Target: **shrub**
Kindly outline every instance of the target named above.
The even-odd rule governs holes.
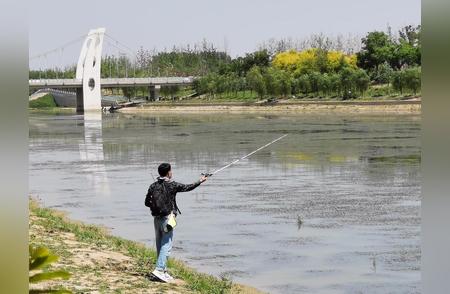
[[[421,72],[420,68],[409,68],[405,70],[404,71],[404,78],[406,87],[410,90],[416,95],[417,91],[421,88]]]
[[[352,79],[355,87],[359,92],[361,96],[363,96],[365,91],[368,89],[370,81],[370,79],[366,72],[365,71],[361,69],[358,69],[354,71]]]
[[[51,94],[47,94],[37,99],[29,101],[29,107],[32,108],[46,108],[57,107],[56,102],[55,104],[54,98]]]
[[[406,86],[405,78],[404,73],[403,71],[395,71],[392,76],[391,80],[392,86],[395,91],[399,91],[402,95],[403,93],[403,91]]]
[[[306,73],[305,75],[302,75],[296,79],[296,87],[297,91],[302,92],[300,93],[306,94],[310,93],[311,89],[310,80],[309,82],[309,77]]]

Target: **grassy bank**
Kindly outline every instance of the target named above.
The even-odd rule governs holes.
[[[55,103],[53,95],[49,94],[45,94],[45,95],[34,100],[29,101],[29,108],[43,109],[44,108],[52,108],[57,107],[56,103]]]
[[[375,85],[369,87],[367,91],[362,95],[344,100],[342,97],[334,94],[320,92],[316,93],[298,93],[294,95],[289,95],[281,98],[284,100],[303,101],[373,101],[396,100],[402,100],[421,96],[421,93],[406,92],[402,93],[395,91],[388,85]],[[203,94],[198,96],[180,99],[186,94],[180,90],[180,92],[176,94],[174,99],[168,96],[163,95],[162,100],[167,102],[171,101],[176,102],[207,102],[211,103],[234,102],[254,102],[264,100],[273,97],[281,97],[280,95],[266,95],[262,98],[254,91],[247,90],[243,91],[237,91],[212,94]]]
[[[35,200],[30,200],[29,207],[30,220],[29,229],[30,243],[34,245],[42,245],[48,247],[51,251],[60,256],[60,261],[56,264],[56,268],[64,268],[73,275],[68,281],[51,282],[69,289],[76,293],[94,292],[99,293],[260,293],[255,289],[236,284],[224,278],[220,279],[206,274],[199,273],[177,260],[169,259],[169,271],[178,280],[174,284],[165,284],[151,281],[145,276],[153,270],[156,256],[155,251],[139,243],[110,235],[104,228],[68,220],[63,214],[57,211],[39,206]]]

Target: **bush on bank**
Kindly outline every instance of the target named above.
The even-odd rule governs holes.
[[[29,101],[29,107],[32,108],[50,108],[55,107],[57,106],[52,95],[51,94],[47,94],[37,99]]]

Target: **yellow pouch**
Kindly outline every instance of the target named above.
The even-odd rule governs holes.
[[[176,218],[174,213],[171,213],[168,217],[167,226],[169,230],[173,230],[176,226],[177,222],[176,224]]]

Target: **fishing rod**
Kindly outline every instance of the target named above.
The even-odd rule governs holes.
[[[259,148],[240,158],[235,160],[232,162],[210,173],[202,173],[201,175],[208,177],[210,177],[216,174],[217,173],[222,171],[229,167],[246,158],[263,149],[280,140],[287,136],[289,134],[286,134],[270,142]]]

